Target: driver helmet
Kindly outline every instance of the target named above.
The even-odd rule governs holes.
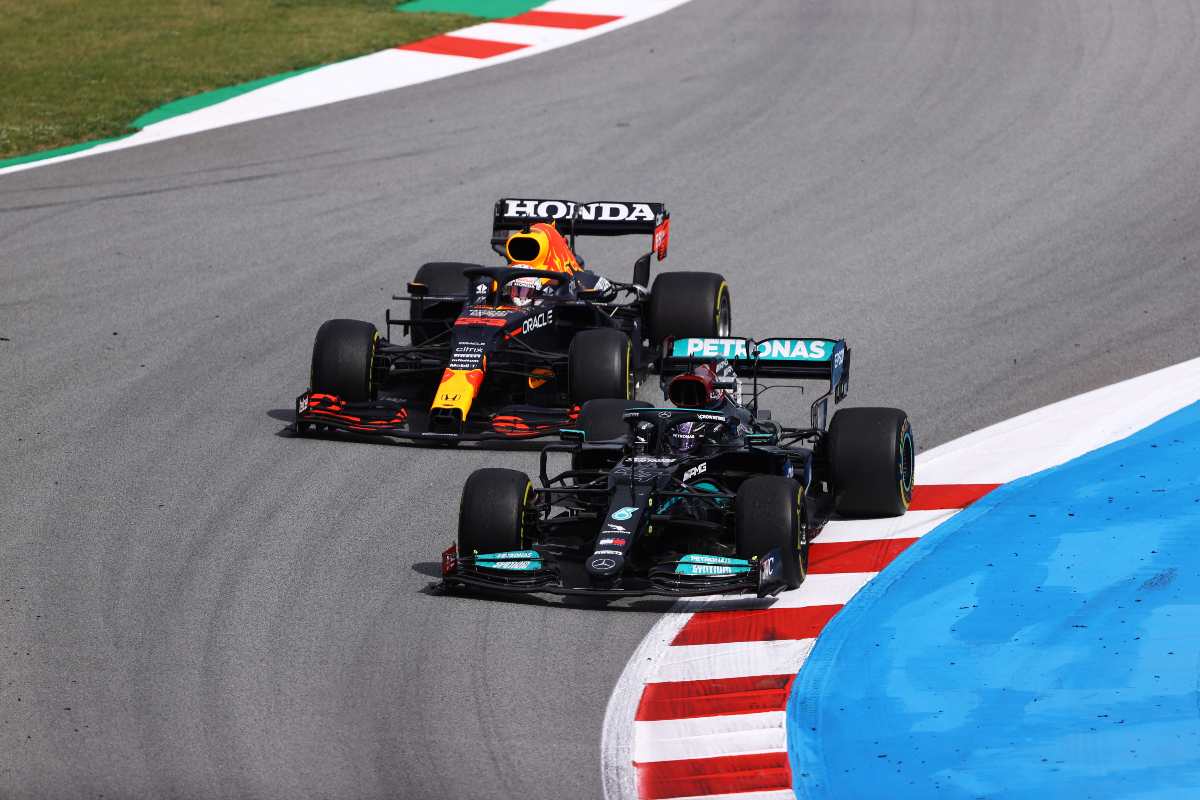
[[[507,283],[505,290],[512,303],[520,308],[540,300],[549,280],[535,277],[521,277]]]
[[[700,440],[701,423],[690,421],[677,424],[670,432],[668,438],[668,445],[672,454],[679,455],[686,455],[695,451]]]

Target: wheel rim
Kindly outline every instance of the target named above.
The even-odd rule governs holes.
[[[631,359],[631,349],[632,345],[628,343],[626,351],[625,367],[626,379],[624,398],[626,400],[632,400],[634,394],[633,387],[634,383]]]
[[[800,523],[799,546],[798,560],[799,568],[799,572],[801,579],[805,578],[807,573],[808,559],[808,530],[806,521],[802,518]]]
[[[913,437],[910,426],[906,425],[901,435],[900,439],[897,466],[897,475],[901,499],[906,509],[911,501],[914,482],[914,469],[915,465]]]
[[[804,510],[804,492],[802,488],[797,494],[797,553],[798,577],[802,581],[806,578],[808,557],[808,535],[807,516]]]

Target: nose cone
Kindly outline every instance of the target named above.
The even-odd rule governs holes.
[[[594,577],[611,578],[619,575],[623,568],[624,562],[624,555],[599,553],[591,556],[587,561],[585,567],[588,573]]]

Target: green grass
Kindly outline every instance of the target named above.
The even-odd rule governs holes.
[[[131,121],[163,104],[176,99],[273,75],[337,61],[441,33],[480,21],[465,15],[394,13],[395,0],[0,0],[0,158],[127,134]]]

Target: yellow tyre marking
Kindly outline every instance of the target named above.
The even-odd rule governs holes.
[[[715,320],[718,335],[723,335],[720,330],[720,320],[721,300],[727,289],[727,282],[723,281],[719,288],[717,297],[715,313]]]
[[[518,539],[519,549],[524,549],[525,537],[524,533],[525,527],[525,517],[527,509],[529,496],[532,490],[532,483],[527,481],[526,487],[522,499],[519,520],[519,535]]]

